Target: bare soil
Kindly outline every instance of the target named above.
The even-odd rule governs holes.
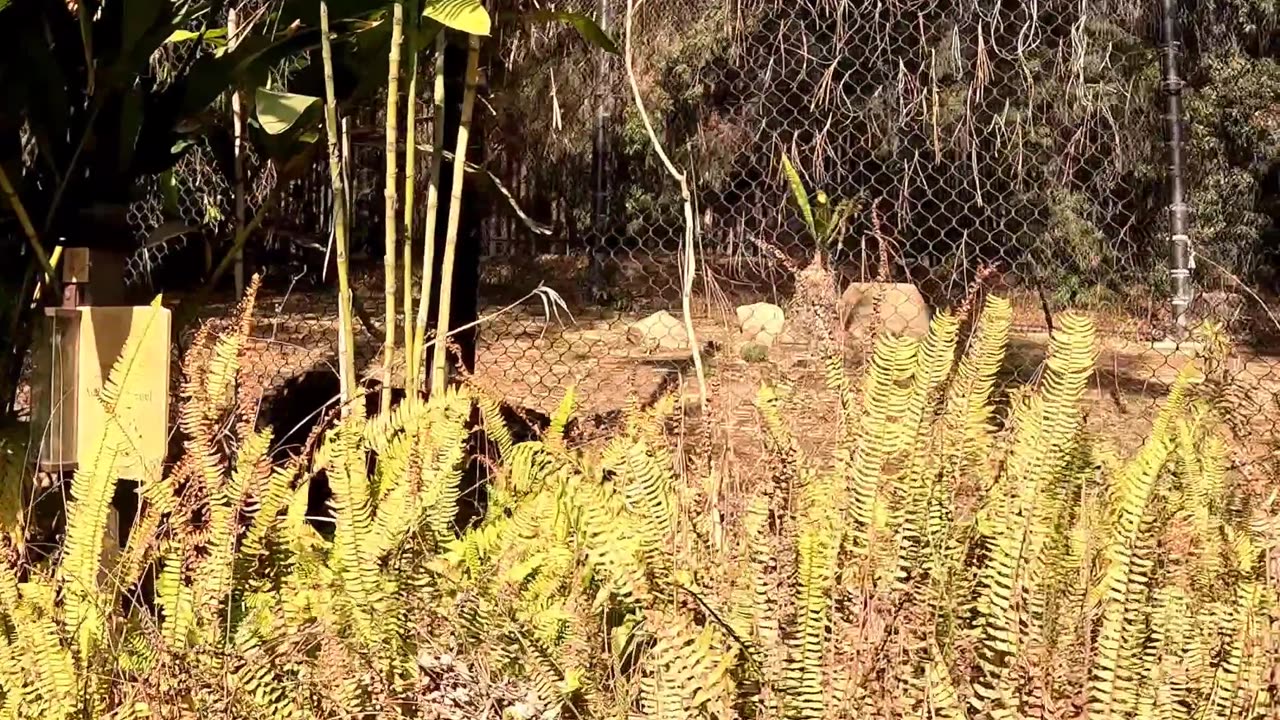
[[[651,352],[626,339],[626,329],[636,320],[660,308],[681,315],[676,270],[640,260],[619,263],[612,285],[619,296],[616,308],[589,307],[579,293],[582,259],[538,258],[534,267],[506,267],[490,262],[479,342],[475,382],[512,403],[550,413],[571,384],[577,387],[582,416],[622,409],[633,394],[643,401],[663,387],[677,387],[689,401],[697,397],[688,351]],[[776,274],[762,271],[743,281],[744,267],[710,266],[716,282],[695,286],[694,323],[714,392],[713,413],[730,435],[741,463],[761,441],[753,401],[763,381],[783,385],[793,403],[807,411],[790,414],[798,436],[815,452],[829,436],[832,398],[823,385],[821,365],[805,344],[784,340],[770,348],[766,358],[744,359],[733,310],[737,304],[765,300],[785,306],[786,281]],[[1146,319],[1121,312],[1091,312],[1099,331],[1101,355],[1088,399],[1089,422],[1127,450],[1136,446],[1147,432],[1152,412],[1189,354],[1160,350],[1142,338]],[[289,379],[309,370],[333,370],[336,358],[337,305],[332,292],[262,293],[244,379],[266,396]],[[1238,409],[1247,448],[1239,462],[1243,465],[1271,459],[1280,429],[1280,356],[1238,346],[1228,369],[1244,402]],[[1015,295],[1015,327],[1004,377],[1010,384],[1035,380],[1043,364],[1050,338],[1036,297]],[[558,290],[568,306],[550,316],[538,298],[498,313],[542,282]],[[356,284],[366,312],[379,323],[383,314],[376,281],[370,276]],[[359,326],[356,341],[361,363],[371,363],[378,353],[377,340]],[[216,324],[226,323],[234,307],[226,301],[201,308],[201,316]],[[174,358],[189,338],[192,328],[185,328]],[[856,372],[859,352],[850,352],[850,368]]]

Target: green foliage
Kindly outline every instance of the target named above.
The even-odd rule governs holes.
[[[804,222],[810,233],[816,241],[818,232],[807,189],[801,177],[785,153],[781,157],[783,171],[786,178],[791,195]]]
[[[320,101],[319,97],[276,92],[259,87],[255,93],[255,107],[258,120],[264,131],[272,135],[277,135],[286,131],[296,123],[304,113],[318,106]]]
[[[474,35],[487,36],[491,33],[492,21],[481,0],[426,0],[423,7],[423,15],[448,28]]]
[[[860,203],[853,200],[843,199],[833,203],[825,191],[819,190],[811,196],[802,178],[785,153],[781,157],[783,171],[791,196],[817,250],[829,252],[839,246],[845,231],[847,222],[861,210]]]
[[[1188,156],[1192,172],[1191,195],[1195,209],[1195,226],[1203,245],[1199,251],[1227,272],[1250,278],[1256,277],[1264,258],[1261,232],[1274,223],[1275,193],[1262,186],[1270,165],[1280,153],[1280,110],[1274,100],[1280,90],[1280,64],[1272,58],[1254,58],[1241,53],[1222,53],[1205,58],[1200,71],[1203,75],[1187,98],[1187,111],[1190,118]],[[1216,266],[1201,268],[1211,277],[1220,271]]]
[[[581,13],[545,10],[533,10],[518,14],[518,20],[529,23],[557,23],[566,24],[574,28],[583,39],[595,46],[613,55],[620,55],[621,51],[614,40],[590,17]]]

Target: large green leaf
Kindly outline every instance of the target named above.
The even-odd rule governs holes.
[[[480,0],[427,0],[422,14],[448,28],[479,36],[489,36],[493,25],[490,16]]]
[[[283,133],[290,129],[307,110],[318,104],[320,99],[314,96],[275,92],[264,88],[258,88],[255,92],[256,115],[263,130],[269,134],[276,135]]]
[[[10,0],[0,0],[0,11],[2,11],[8,7],[10,3]]]
[[[789,184],[793,197],[812,236],[817,239],[818,232],[807,191],[801,178],[786,154],[782,153],[782,158],[783,169]]]
[[[214,28],[203,31],[194,31],[183,29],[176,30],[169,35],[165,41],[167,43],[179,43],[199,39],[205,42],[217,45],[224,45],[227,38],[227,28]]]
[[[574,28],[584,40],[610,53],[617,55],[620,51],[615,41],[590,17],[581,13],[562,11],[541,10],[515,14],[515,17],[528,23],[556,23],[567,24]]]

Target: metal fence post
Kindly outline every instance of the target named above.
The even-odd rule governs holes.
[[[1193,265],[1189,233],[1189,208],[1185,201],[1183,140],[1182,129],[1182,103],[1181,94],[1184,83],[1179,74],[1178,59],[1181,49],[1177,19],[1177,0],[1162,0],[1162,77],[1161,88],[1165,97],[1164,119],[1168,152],[1169,211],[1171,300],[1179,341],[1186,338],[1186,312],[1192,298],[1191,269]]]

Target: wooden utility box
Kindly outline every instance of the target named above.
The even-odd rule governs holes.
[[[157,478],[162,469],[167,447],[171,329],[171,312],[163,307],[86,307],[47,309],[34,359],[32,432],[38,434],[39,462],[46,472],[74,471],[81,460],[95,451],[106,420],[105,409],[99,398],[105,379],[133,337],[140,338],[116,411],[125,439],[115,459],[115,477],[139,481]]]

